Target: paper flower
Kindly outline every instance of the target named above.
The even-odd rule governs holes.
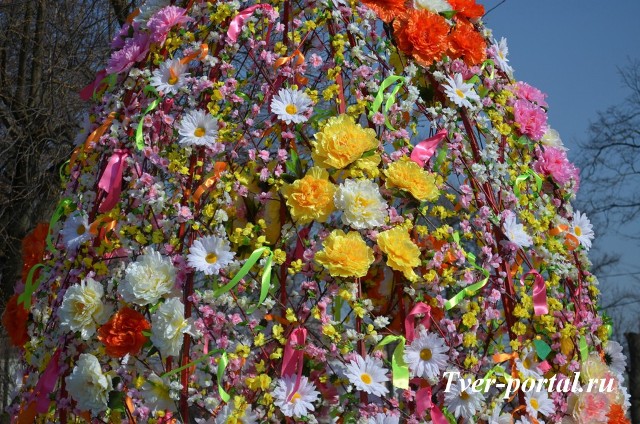
[[[70,375],[65,378],[66,388],[70,395],[77,403],[77,409],[84,411],[90,411],[94,414],[107,410],[109,394],[113,388],[111,377],[107,374],[103,373],[98,358],[91,354],[81,353]]]
[[[452,10],[451,5],[447,1],[443,0],[414,0],[413,3],[414,8],[418,10],[424,10],[422,9],[428,10],[434,13],[439,13]]]
[[[279,90],[278,94],[271,100],[271,111],[279,117],[277,118],[288,124],[306,122],[308,119],[305,114],[310,111],[312,103],[311,99],[303,92],[298,90],[288,89],[283,88]]]
[[[374,182],[367,180],[355,180],[347,179],[344,183],[339,186],[335,194],[335,204],[338,209],[342,211],[342,221],[345,225],[349,225],[353,228],[358,229],[375,228],[383,225],[387,214],[387,204],[380,194],[378,186]]]
[[[189,251],[187,258],[189,265],[198,271],[202,272],[206,275],[218,275],[220,271],[229,265],[233,260],[235,253],[231,252],[228,240],[214,235],[205,237],[195,240]]]
[[[163,356],[178,356],[181,347],[184,333],[192,333],[192,327],[190,322],[184,318],[184,304],[177,298],[171,298],[163,303],[152,317],[152,328],[151,341],[158,349]]]
[[[411,280],[415,279],[416,275],[413,269],[420,264],[420,250],[416,244],[411,240],[407,230],[399,226],[380,233],[377,238],[377,243],[380,248],[387,256],[387,263],[392,269],[403,272],[405,277]]]
[[[118,290],[125,301],[142,306],[155,303],[162,297],[169,294],[175,289],[176,269],[168,258],[164,257],[158,252],[151,248],[143,254],[139,256],[136,261],[129,264],[125,271],[125,277],[123,282],[119,285]]]
[[[125,356],[126,354],[135,355],[140,351],[147,338],[143,333],[151,328],[150,324],[142,314],[128,307],[124,307],[114,314],[111,319],[101,326],[98,330],[98,339],[105,345],[106,353],[111,356],[118,358]]]
[[[316,165],[340,169],[344,168],[361,157],[363,153],[372,150],[377,149],[379,144],[374,130],[369,128],[363,128],[350,116],[342,114],[336,117],[331,117],[325,124],[321,131],[315,134],[315,140],[313,143],[312,157]]]
[[[357,354],[354,359],[349,362],[345,367],[345,375],[356,388],[358,390],[377,396],[383,396],[388,393],[388,389],[383,383],[390,381],[386,374],[389,371],[382,367],[382,363],[379,359],[369,356],[363,357]]]
[[[546,391],[539,391],[534,390],[525,392],[526,411],[534,418],[538,418],[538,414],[541,414],[545,416],[550,417],[554,413],[555,409],[553,401],[549,397]]]
[[[331,213],[335,210],[334,197],[336,190],[336,186],[329,181],[329,175],[327,171],[318,167],[312,167],[303,178],[283,187],[282,192],[286,199],[286,203],[292,216],[297,223],[301,224],[305,224],[315,220],[322,222],[326,221]]]
[[[103,304],[104,290],[102,284],[89,277],[87,277],[78,284],[68,288],[65,293],[58,313],[60,318],[60,324],[62,328],[72,331],[79,331],[82,339],[87,340],[95,333],[98,326],[104,323],[108,320],[110,313],[109,309]]]
[[[423,169],[416,163],[405,157],[397,161],[390,163],[388,167],[384,172],[386,179],[386,188],[398,188],[409,193],[418,200],[423,201],[432,201],[438,198],[439,193],[434,174]]]
[[[505,219],[502,227],[505,234],[509,240],[517,246],[521,248],[528,247],[532,245],[532,240],[530,236],[525,232],[523,224],[518,223],[516,218],[514,214],[509,214]]]
[[[315,261],[327,268],[331,276],[338,277],[364,277],[367,273],[370,266],[374,261],[373,250],[367,245],[358,232],[353,231],[346,234],[341,230],[335,230],[323,241],[323,249],[315,254]]]
[[[317,390],[313,382],[309,381],[305,375],[301,377],[297,390],[294,392],[297,376],[291,375],[279,379],[273,392],[274,405],[280,408],[284,416],[289,417],[302,418],[307,416],[309,411],[315,411],[313,403],[317,400],[320,394]]]

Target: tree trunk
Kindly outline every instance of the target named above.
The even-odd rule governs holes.
[[[629,391],[631,398],[630,416],[633,424],[640,424],[640,333],[626,333],[625,335],[627,339],[629,350]]]

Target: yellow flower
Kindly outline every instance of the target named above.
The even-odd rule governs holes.
[[[316,141],[313,142],[314,146],[312,157],[316,165],[341,169],[361,158],[363,153],[377,148],[379,144],[374,130],[369,128],[365,129],[355,122],[353,118],[344,114],[337,117],[331,117],[321,131],[315,135]]]
[[[404,276],[410,280],[415,280],[417,277],[412,269],[420,264],[420,251],[417,245],[412,241],[406,228],[398,226],[380,233],[377,238],[377,243],[380,248],[387,256],[387,263],[392,269],[403,272]]]
[[[386,188],[396,187],[402,190],[407,191],[415,198],[420,201],[433,200],[437,199],[439,192],[436,186],[435,175],[424,170],[416,163],[405,157],[395,162],[391,163],[384,172],[386,176]]]
[[[283,194],[287,200],[287,205],[293,218],[299,224],[305,224],[315,220],[319,222],[324,222],[335,209],[333,197],[337,187],[329,181],[327,171],[318,167],[312,167],[305,176],[289,185],[285,185],[282,189]]]
[[[346,234],[341,230],[334,230],[323,242],[323,250],[316,253],[315,258],[316,262],[326,267],[332,277],[362,277],[366,275],[370,266],[374,262],[373,250],[367,245],[358,232],[350,232]]]

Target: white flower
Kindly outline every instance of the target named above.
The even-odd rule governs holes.
[[[145,402],[145,406],[149,408],[152,412],[169,410],[170,411],[175,411],[175,401],[170,396],[170,383],[167,378],[162,378],[155,374],[150,374],[145,381],[141,388],[141,395]]]
[[[200,109],[191,111],[186,115],[182,119],[179,126],[179,133],[181,137],[179,143],[183,145],[192,145],[212,147],[217,140],[218,134],[218,121],[209,113]]]
[[[232,401],[224,406],[217,415],[213,424],[225,424],[228,422],[236,422],[242,424],[258,424],[258,417],[252,410],[252,405],[245,404],[246,408],[241,416],[239,417],[233,415],[236,409],[233,401]],[[228,421],[228,419],[233,417],[237,420],[232,421]]]
[[[142,306],[155,303],[163,296],[171,293],[174,289],[176,274],[176,269],[169,258],[165,258],[151,247],[144,254],[139,256],[136,261],[129,264],[125,271],[125,280],[118,286],[118,290],[125,301]]]
[[[208,236],[195,240],[189,251],[189,255],[187,256],[188,264],[196,270],[204,272],[205,275],[218,275],[220,270],[229,265],[233,260],[235,253],[231,251],[229,242],[224,238],[216,236]]]
[[[342,218],[343,223],[357,229],[368,229],[378,227],[384,225],[387,214],[387,205],[380,193],[378,186],[375,182],[368,180],[357,180],[347,179],[338,188],[334,196],[334,202],[336,207],[343,211]]]
[[[382,413],[377,413],[376,415],[369,418],[367,423],[370,424],[398,424],[399,422],[399,416],[395,416],[389,415]]]
[[[298,418],[305,417],[308,411],[314,411],[315,409],[312,403],[317,400],[320,394],[313,383],[308,380],[306,376],[301,377],[298,389],[294,392],[297,375],[290,375],[278,380],[277,385],[274,390],[273,395],[275,400],[274,404],[279,407],[284,415],[288,417],[294,417]]]
[[[532,239],[524,230],[524,225],[517,223],[515,215],[511,214],[505,218],[503,225],[503,230],[508,239],[519,247],[529,247],[532,243]]]
[[[163,8],[170,5],[170,0],[146,0],[140,8],[140,13],[134,18],[134,22],[145,22],[158,11]]]
[[[625,373],[626,367],[626,356],[623,352],[623,347],[617,342],[610,339],[604,349],[605,362],[613,372],[622,375]]]
[[[538,367],[539,363],[536,359],[537,355],[536,351],[530,348],[526,348],[522,353],[523,359],[516,359],[516,367],[521,374],[522,379],[532,378],[537,379],[542,378],[542,371]]]
[[[152,333],[150,339],[164,357],[178,355],[183,342],[183,334],[192,332],[191,323],[184,318],[184,305],[176,296],[166,301],[160,306],[152,317]]]
[[[446,353],[449,349],[442,338],[435,334],[430,333],[423,328],[420,331],[418,336],[405,350],[404,359],[411,371],[412,376],[433,379],[439,376],[442,369],[446,367],[448,356]]]
[[[457,73],[453,78],[449,76],[446,78],[447,84],[444,85],[445,93],[453,103],[454,102],[457,106],[471,108],[472,106],[471,101],[480,101],[479,95],[475,92],[473,84],[464,82],[462,75]]]
[[[503,406],[502,404],[497,404],[494,409],[492,413],[491,417],[489,417],[488,424],[512,424],[513,420],[511,414],[507,413],[501,414]]]
[[[92,235],[89,230],[88,217],[77,211],[68,217],[61,232],[63,242],[67,250],[71,250],[82,244],[92,238]]]
[[[109,318],[110,314],[110,310],[104,306],[103,300],[104,288],[102,284],[87,276],[80,284],[69,287],[66,291],[58,313],[60,318],[60,324],[63,329],[67,329],[71,331],[80,331],[82,340],[88,340],[95,333],[98,326],[104,324]]]
[[[150,79],[150,84],[160,92],[167,94],[177,94],[180,88],[185,85],[185,80],[189,75],[186,64],[182,64],[178,59],[171,59],[162,63],[158,69],[154,70]]]
[[[537,418],[539,413],[546,416],[549,416],[555,412],[555,408],[554,403],[549,397],[546,391],[540,391],[533,390],[525,392],[525,396],[526,410],[532,417]]]
[[[483,401],[483,395],[481,392],[472,390],[471,385],[472,381],[469,379],[465,379],[466,389],[464,392],[462,389],[462,383],[463,379],[458,379],[451,386],[449,391],[445,393],[445,404],[448,410],[454,414],[457,419],[461,417],[471,421],[471,418],[481,409]]]
[[[79,358],[71,374],[65,378],[66,385],[66,389],[70,395],[77,403],[77,409],[84,411],[91,411],[94,415],[106,410],[108,405],[109,393],[113,389],[111,377],[107,374],[103,374],[100,364],[97,358],[90,354],[80,354]]]
[[[498,67],[507,74],[511,74],[513,72],[513,68],[508,64],[509,60],[506,58],[508,54],[508,50],[507,41],[503,36],[500,41],[494,44],[490,47],[489,51]]]
[[[383,396],[388,393],[388,389],[383,383],[390,381],[386,375],[388,370],[383,367],[380,359],[369,356],[365,358],[358,355],[352,360],[346,366],[345,375],[349,380],[357,389],[376,396]]]
[[[545,133],[540,141],[543,145],[553,147],[564,150],[568,150],[564,145],[562,141],[558,132],[554,129],[548,127]]]
[[[430,11],[434,13],[439,13],[452,10],[451,5],[447,1],[443,0],[414,0],[413,3],[415,9],[421,10],[425,9]]]
[[[301,91],[283,88],[273,97],[271,104],[271,111],[278,116],[279,119],[289,124],[306,122],[308,119],[304,114],[311,109],[312,101],[308,95]]]
[[[592,225],[586,214],[581,214],[579,211],[575,211],[573,215],[573,219],[571,223],[571,232],[585,248],[588,252],[592,245],[592,241],[594,237],[594,233]]]

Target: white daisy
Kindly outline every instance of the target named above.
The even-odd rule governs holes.
[[[346,366],[345,375],[349,380],[357,389],[376,396],[383,396],[388,393],[388,389],[383,383],[390,381],[386,374],[389,371],[383,367],[380,359],[369,356],[365,358],[358,355],[355,359],[350,361]]]
[[[532,424],[532,423],[526,416],[522,416],[520,419],[515,422],[515,424]],[[545,423],[539,420],[538,419],[538,424],[543,424]]]
[[[207,112],[202,110],[192,110],[185,116],[182,119],[179,126],[179,133],[181,137],[179,143],[183,145],[189,145],[206,146],[211,147],[217,141],[218,133],[218,124],[217,119]]]
[[[439,13],[452,10],[451,5],[447,1],[443,0],[414,0],[413,3],[415,9],[421,10],[425,9],[430,11],[434,13]]]
[[[213,424],[226,424],[230,422],[241,424],[258,424],[258,416],[252,410],[251,405],[245,404],[246,408],[244,410],[243,414],[239,417],[234,415],[234,413],[238,414],[237,413],[234,402],[232,401],[224,406],[217,415]],[[233,418],[233,421],[228,419]]]
[[[605,358],[606,363],[612,371],[620,375],[624,375],[626,368],[626,357],[623,352],[623,348],[620,344],[613,340],[609,340],[604,348]]]
[[[313,404],[318,398],[320,394],[313,383],[308,380],[306,376],[302,376],[300,382],[298,389],[294,392],[297,375],[290,375],[279,380],[273,392],[274,404],[279,407],[283,414],[288,417],[292,417],[301,418],[306,416],[309,411],[315,411]]]
[[[555,412],[555,408],[554,403],[549,397],[547,391],[542,391],[532,390],[525,393],[526,410],[532,417],[537,418],[539,413],[545,416],[549,416]]]
[[[493,410],[491,416],[489,417],[488,424],[513,424],[513,419],[511,414],[507,413],[502,413],[503,404],[497,404]]]
[[[519,247],[529,247],[532,243],[532,239],[524,230],[524,226],[516,221],[515,215],[509,214],[505,219],[503,225],[503,229],[504,233],[511,242],[515,244]]]
[[[462,391],[462,383],[463,379],[458,379],[451,386],[449,391],[445,393],[445,404],[448,410],[454,414],[456,418],[462,417],[466,420],[471,420],[476,413],[481,409],[484,397],[481,391],[473,391],[471,388],[472,381],[469,379],[465,379],[466,390]]]
[[[480,102],[480,98],[473,88],[473,84],[464,82],[462,75],[457,73],[453,78],[449,76],[445,78],[448,83],[444,85],[445,93],[453,103],[454,102],[457,106],[470,108],[473,106],[471,102],[472,101]]]
[[[538,366],[537,355],[536,351],[530,348],[526,348],[522,353],[522,359],[516,359],[516,368],[521,374],[522,379],[532,378],[537,379],[542,378],[543,373]]]
[[[62,239],[67,250],[71,250],[91,239],[92,235],[89,229],[90,229],[87,216],[77,211],[68,217],[61,231]]]
[[[573,215],[573,219],[571,223],[571,232],[585,248],[588,252],[592,245],[592,241],[594,237],[594,233],[592,225],[586,214],[583,214],[576,210]]]
[[[304,115],[311,109],[312,101],[303,91],[281,88],[276,96],[274,96],[271,102],[271,111],[278,116],[278,118],[288,124],[305,122],[309,119]]]
[[[493,58],[497,66],[503,71],[508,74],[512,74],[513,68],[508,64],[509,60],[507,59],[508,51],[507,41],[503,36],[500,41],[493,44],[489,49],[489,51]]]
[[[398,424],[399,422],[399,416],[388,415],[384,413],[377,413],[375,416],[369,417],[367,424]]]
[[[342,218],[343,223],[357,229],[368,229],[377,227],[384,225],[387,215],[387,205],[380,193],[378,185],[372,181],[368,180],[355,180],[347,179],[344,183],[339,186],[334,196],[334,203],[337,208],[343,211]]]
[[[430,379],[435,379],[440,375],[440,371],[446,367],[448,357],[446,353],[448,348],[443,339],[437,335],[429,332],[422,327],[417,337],[405,350],[404,359],[411,371],[412,376]]]
[[[180,88],[184,85],[189,74],[186,70],[188,66],[173,58],[162,63],[158,69],[154,70],[150,79],[150,84],[158,90],[166,95],[169,94],[177,94]]]
[[[189,255],[187,256],[188,264],[195,269],[202,272],[206,275],[218,275],[221,269],[229,265],[233,260],[235,253],[231,252],[229,240],[216,236],[208,236],[195,240],[189,251]]]

